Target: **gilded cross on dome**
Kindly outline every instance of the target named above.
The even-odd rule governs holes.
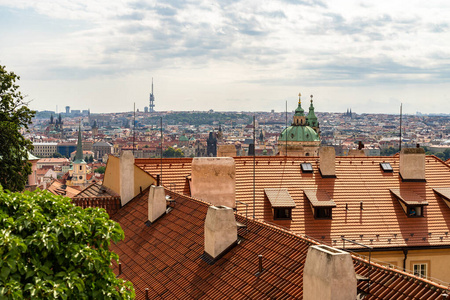
[[[301,93],[299,93],[298,97],[299,95],[299,102],[297,103],[301,104]]]
[[[311,104],[313,101],[313,95],[310,95],[311,99]]]

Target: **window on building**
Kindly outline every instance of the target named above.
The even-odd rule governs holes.
[[[303,173],[312,173],[313,171],[313,169],[311,163],[301,163],[301,169]]]
[[[423,207],[421,206],[408,206],[408,217],[419,217],[423,216]]]
[[[379,164],[381,165],[380,166],[384,172],[393,172],[393,169],[390,163],[383,162]]]
[[[330,207],[316,207],[315,210],[315,218],[318,219],[331,219],[332,217],[332,208]]]
[[[287,219],[291,219],[291,208],[274,208],[274,220]]]
[[[427,276],[427,264],[425,263],[421,263],[417,264],[413,264],[413,269],[414,275],[415,275],[419,277],[426,278]]]
[[[82,171],[82,166],[79,166],[79,170]]]

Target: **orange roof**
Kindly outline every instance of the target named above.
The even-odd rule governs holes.
[[[414,205],[421,206],[428,205],[428,202],[420,196],[414,192],[410,190],[406,189],[390,189],[390,190],[399,200],[403,202],[407,205]]]
[[[72,198],[76,196],[80,191],[72,187],[68,186],[65,185],[57,180],[53,180],[52,182],[47,188],[48,191],[56,195],[60,195],[65,196],[69,198]]]
[[[289,193],[287,189],[267,188],[265,188],[264,191],[270,202],[272,207],[279,208],[295,208],[295,203]]]
[[[148,210],[148,188],[111,217],[119,223],[125,232],[125,240],[110,246],[119,256],[122,272],[118,277],[132,281],[136,292],[136,299],[145,299],[145,289],[151,299],[301,299],[303,295],[303,268],[309,246],[317,243],[277,227],[237,215],[237,221],[247,225],[247,229],[243,228],[239,229],[239,234],[242,238],[242,242],[233,247],[214,263],[210,264],[202,258],[204,250],[204,223],[208,204],[182,195],[168,192],[177,202],[171,211],[150,225],[146,225]],[[373,263],[369,266],[368,262],[353,256],[356,274],[367,277],[371,271],[370,293],[363,299],[396,299],[405,298],[439,299],[446,287],[401,272],[397,272]],[[257,276],[258,266],[258,255],[263,255],[263,272]],[[368,293],[368,282],[358,282],[358,289]],[[118,266],[114,263],[114,270],[118,275]]]
[[[303,191],[305,195],[314,207],[336,207],[336,206],[335,202],[331,199],[325,191],[319,190],[309,190],[307,189]]]
[[[256,199],[255,214],[258,219],[272,222],[300,234],[304,234],[327,244],[338,247],[343,247],[342,236],[376,248],[387,248],[423,246],[446,247],[450,245],[450,229],[450,210],[434,192],[433,188],[450,187],[450,166],[433,156],[426,156],[426,182],[403,182],[399,174],[399,155],[387,157],[336,157],[336,178],[322,178],[318,169],[318,157],[288,157],[272,156],[256,157],[255,172],[255,191]],[[236,169],[236,200],[249,204],[249,210],[253,210],[253,157],[235,157]],[[185,194],[190,194],[187,177],[191,171],[191,158],[181,159],[163,159],[163,184],[170,188],[169,183],[176,183],[174,189]],[[292,212],[292,220],[273,220],[273,213],[264,196],[264,188],[287,188],[296,205]],[[391,193],[391,189],[408,189],[421,197],[429,204],[425,209],[425,217],[417,218],[408,218],[400,204]],[[309,189],[325,191],[336,205],[332,214],[332,219],[315,219],[304,192]],[[141,160],[137,159],[135,164],[154,176],[160,173],[160,159]],[[313,173],[302,173],[300,167],[303,162],[312,163]],[[383,172],[380,166],[380,162],[390,162],[394,172]]]

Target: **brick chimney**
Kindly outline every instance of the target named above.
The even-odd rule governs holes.
[[[120,190],[121,202],[122,206],[129,202],[130,200],[134,198],[134,157],[132,151],[123,151],[120,156]]]
[[[150,222],[154,222],[156,220],[164,214],[165,214],[167,208],[164,187],[160,186],[151,185],[150,187],[148,199],[148,219]]]
[[[204,251],[213,258],[216,258],[223,252],[237,241],[237,226],[234,214],[232,208],[224,206],[209,206],[205,220],[204,231],[205,247]]]
[[[336,177],[335,164],[335,151],[334,147],[328,146],[324,146],[319,149],[319,166],[322,177]]]
[[[401,176],[403,180],[408,181],[425,181],[425,152],[423,148],[402,148],[400,155],[400,160],[399,171]]]
[[[191,186],[190,187],[192,197],[200,199],[210,203],[213,205],[222,205],[233,208],[236,206],[235,201],[235,186],[236,182],[235,175],[235,162],[233,158],[229,157],[195,157],[192,161]]]
[[[347,252],[324,245],[309,246],[304,268],[303,277],[303,300],[314,300],[318,299],[325,300],[352,300],[356,299],[357,293],[357,280],[351,255]]]

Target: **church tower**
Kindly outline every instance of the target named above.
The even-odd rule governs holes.
[[[318,156],[318,152],[320,144],[319,131],[319,127],[317,119],[314,112],[314,107],[312,103],[312,95],[311,98],[311,104],[309,110],[308,116],[305,116],[304,111],[301,105],[301,94],[299,94],[298,106],[295,112],[292,125],[283,130],[278,139],[278,145],[279,155],[302,156]]]
[[[72,176],[72,185],[78,185],[78,186],[86,184],[87,180],[86,175],[87,177],[87,163],[84,161],[83,156],[82,144],[81,129],[81,124],[79,127],[78,136],[78,140],[76,154],[75,159],[73,163]]]

